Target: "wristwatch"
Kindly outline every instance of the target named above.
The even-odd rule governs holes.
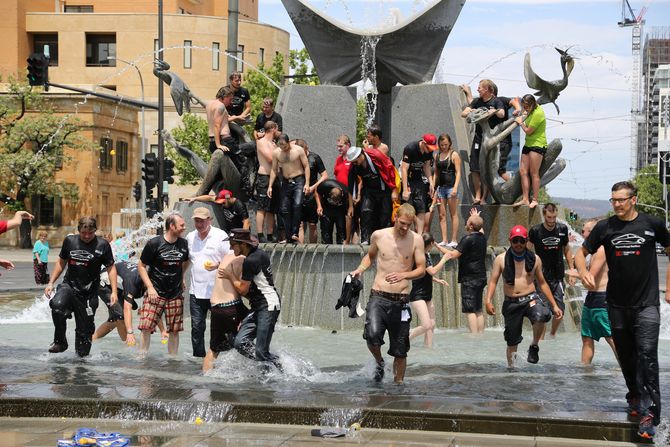
[[[131,330],[127,330],[127,334],[134,334],[134,332],[131,328]]]

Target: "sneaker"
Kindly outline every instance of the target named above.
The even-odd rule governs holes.
[[[631,398],[627,399],[628,405],[626,410],[627,414],[630,418],[639,418],[640,416],[640,407],[639,398],[635,397],[636,398]]]
[[[534,364],[538,363],[539,359],[539,346],[537,345],[530,345],[528,350],[528,354],[527,361]]]
[[[655,429],[653,421],[655,415],[651,411],[647,411],[646,415],[642,417],[639,424],[638,431],[638,436],[652,441],[655,434]]]
[[[437,245],[442,247],[446,247],[450,245],[445,241],[443,241],[437,244]]]
[[[383,380],[385,371],[384,369],[386,364],[382,361],[381,363],[376,364],[375,369],[374,377],[373,378],[375,382],[380,382]]]
[[[50,346],[48,350],[49,353],[60,353],[65,351],[69,348],[67,343],[59,343],[53,342]]]
[[[456,241],[452,241],[448,243],[447,246],[448,247],[454,248],[458,246],[458,243]]]

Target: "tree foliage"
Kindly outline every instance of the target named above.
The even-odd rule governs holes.
[[[192,113],[185,113],[182,118],[182,123],[179,127],[172,130],[171,133],[178,142],[187,147],[195,153],[207,163],[211,156],[209,149],[208,124],[206,120]],[[166,150],[168,157],[175,162],[175,173],[179,177],[177,181],[178,185],[195,185],[200,183],[202,179],[188,160],[178,154],[176,150],[166,142]]]
[[[662,193],[663,187],[659,180],[656,165],[651,165],[640,169],[632,181],[638,187],[638,208],[642,211],[665,219],[665,214],[663,210],[665,205]],[[642,205],[650,205],[657,208],[653,208],[649,206],[646,207]]]
[[[289,64],[293,77],[291,82],[297,84],[316,85],[320,85],[320,79],[317,75],[312,76],[315,71],[308,52],[305,47],[300,50],[290,50],[289,55]]]
[[[278,85],[282,86],[284,78],[284,59],[281,54],[277,54],[269,67],[265,67],[262,63],[257,66],[258,70],[250,70],[245,77],[244,87],[248,89],[251,95],[251,99],[252,109],[251,113],[253,119],[261,112],[262,102],[265,97],[270,97],[276,102],[279,93],[279,89],[268,80],[268,77]]]

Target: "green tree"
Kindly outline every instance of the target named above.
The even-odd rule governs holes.
[[[362,142],[367,138],[366,113],[366,102],[364,97],[362,97],[357,99],[356,108],[357,113],[356,120],[356,140],[355,144],[360,147],[362,146]]]
[[[206,120],[192,113],[185,113],[182,118],[182,123],[179,127],[172,130],[171,133],[178,142],[187,147],[195,153],[207,163],[211,156],[209,149],[208,124]],[[188,160],[178,154],[176,150],[166,142],[166,150],[168,157],[175,162],[175,172],[179,177],[177,181],[178,185],[195,185],[200,183],[202,179]]]
[[[268,80],[268,77],[278,85],[282,86],[284,78],[284,59],[281,54],[277,54],[268,68],[262,64],[258,64],[257,70],[251,70],[246,74],[244,86],[250,91],[252,107],[251,115],[254,119],[262,110],[262,102],[265,97],[270,97],[276,102],[279,93],[279,89]]]
[[[3,96],[0,102],[0,190],[7,206],[13,210],[26,209],[27,200],[34,195],[42,195],[49,198],[60,197],[75,203],[78,199],[78,186],[60,181],[55,181],[54,174],[59,168],[72,169],[76,166],[76,159],[65,151],[66,147],[75,151],[99,151],[100,147],[79,133],[85,123],[71,115],[56,115],[50,103],[25,84],[9,78],[9,95]],[[21,226],[21,246],[26,249],[32,246],[30,235],[30,223]],[[26,113],[31,111],[40,111],[35,113]]]
[[[289,55],[289,66],[293,73],[292,83],[298,84],[315,85],[320,85],[320,80],[317,75],[312,76],[315,71],[308,52],[305,47],[300,50],[290,50]]]
[[[632,181],[638,187],[638,206],[643,212],[657,216],[665,219],[665,214],[663,210],[665,205],[662,194],[663,188],[659,180],[656,165],[651,165],[640,169]],[[651,205],[645,207],[644,205]],[[659,208],[652,208],[652,206]]]

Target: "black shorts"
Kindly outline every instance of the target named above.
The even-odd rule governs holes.
[[[469,159],[469,167],[471,172],[480,172],[479,155],[480,157],[480,148],[481,144],[475,136],[471,149]]]
[[[480,279],[473,279],[461,281],[461,295],[462,313],[481,313],[483,308],[482,301],[483,291],[486,285],[486,281],[485,277]]]
[[[414,180],[408,184],[410,191],[410,196],[407,202],[414,207],[416,214],[422,214],[427,212],[431,202],[431,199],[428,193],[429,191],[429,185],[421,180]]]
[[[511,139],[505,137],[499,144],[499,155],[500,153],[499,161],[499,165],[498,174],[501,175],[507,171],[506,168],[510,152],[512,148],[512,144]]]
[[[217,353],[229,350],[233,348],[233,341],[238,332],[238,327],[242,320],[248,315],[249,311],[240,299],[234,302],[215,305],[211,305],[210,340],[210,349]]]
[[[432,296],[425,295],[421,294],[416,294],[418,295],[410,295],[409,301],[411,302],[422,301],[429,302],[432,300]]]
[[[118,298],[117,302],[112,306],[110,306],[111,288],[106,286],[107,287],[101,287],[98,291],[98,297],[106,304],[108,311],[108,318],[107,322],[113,323],[114,322],[124,320],[123,305],[123,299],[121,298],[123,295],[123,290],[117,290],[117,294]]]
[[[547,283],[558,306],[562,311],[565,311],[564,292],[563,280],[559,280],[547,279]],[[551,309],[551,305],[549,301],[536,284],[536,288],[541,298],[549,309]]]
[[[535,152],[543,156],[545,155],[547,150],[546,147],[528,146],[524,146],[522,150],[522,154],[528,154],[531,152]]]
[[[309,196],[305,196],[302,206],[301,219],[302,222],[307,222],[311,224],[317,224],[319,220],[317,212],[317,204],[314,195]]]
[[[546,323],[551,319],[551,312],[546,306],[538,294],[534,292],[528,295],[520,297],[505,297],[502,308],[505,326],[504,333],[504,338],[508,346],[517,346],[523,339],[522,335],[523,318],[525,317],[529,319],[531,323],[535,323],[539,322]]]
[[[281,193],[281,184],[277,178],[273,185],[273,194],[271,199],[267,195],[267,191],[269,184],[269,175],[258,174],[256,177],[256,199],[259,210],[269,212],[276,214],[279,212]]]
[[[392,300],[379,295],[379,291],[371,290],[370,297],[366,307],[366,318],[363,336],[368,345],[378,347],[384,345],[384,334],[387,330],[389,334],[390,343],[388,354],[394,357],[401,358],[405,358],[410,348],[409,336],[411,317],[411,310],[407,301],[409,296],[404,296],[404,299]]]

